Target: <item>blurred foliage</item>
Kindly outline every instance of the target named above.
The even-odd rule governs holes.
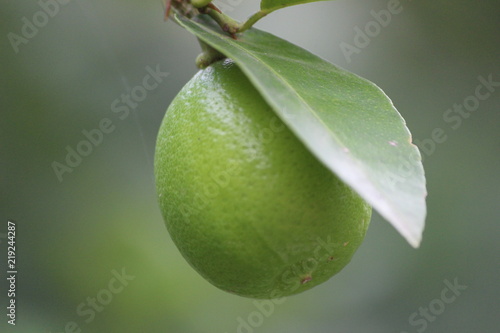
[[[308,4],[272,13],[257,25],[379,84],[389,95],[406,120],[415,140],[423,143],[440,127],[448,138],[424,158],[429,192],[427,225],[421,249],[413,250],[382,218],[375,216],[365,241],[349,266],[329,282],[274,306],[230,295],[211,286],[189,267],[173,245],[164,226],[156,202],[153,174],[153,154],[157,130],[169,102],[196,71],[194,60],[199,51],[195,39],[172,22],[162,22],[162,2],[114,1],[104,2],[76,0],[63,5],[16,54],[8,38],[9,33],[21,34],[24,16],[30,21],[41,8],[38,2],[4,1],[0,10],[0,187],[0,235],[6,232],[6,220],[17,221],[18,291],[18,315],[16,328],[7,326],[3,310],[0,331],[37,332],[62,332],[67,323],[74,320],[84,332],[238,332],[359,332],[416,332],[424,326],[410,324],[409,317],[441,296],[445,279],[468,286],[434,321],[428,321],[424,332],[497,332],[499,325],[499,229],[500,106],[498,88],[454,130],[443,118],[445,111],[474,94],[480,75],[500,82],[499,1],[401,1],[403,10],[348,62],[339,45],[343,42],[353,44],[355,26],[362,28],[374,18],[369,11],[387,8],[387,1],[337,1]],[[103,118],[110,118],[115,128],[60,183],[51,166],[54,161],[64,162],[67,145],[74,148],[84,138],[82,131],[96,129]],[[169,75],[122,121],[112,109],[112,102],[142,83],[148,69],[158,66]],[[88,324],[76,309],[90,297],[103,296],[114,274],[123,270],[134,277]],[[241,19],[256,10],[257,2],[219,0],[232,10],[229,14]],[[2,278],[0,308],[7,306],[6,282]],[[2,238],[0,276],[5,273],[5,243]],[[254,314],[262,304],[273,310],[269,316]],[[262,322],[247,330],[238,326],[261,317]]]

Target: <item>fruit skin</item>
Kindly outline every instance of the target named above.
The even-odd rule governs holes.
[[[276,298],[298,293],[326,281],[345,266],[361,243],[368,227],[371,215],[371,207],[313,156],[276,115],[236,65],[230,60],[213,64],[198,72],[184,87],[169,106],[158,135],[155,158],[155,177],[160,206],[168,230],[175,244],[190,265],[212,284],[231,293],[254,298]]]

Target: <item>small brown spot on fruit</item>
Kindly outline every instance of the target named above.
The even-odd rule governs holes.
[[[300,282],[302,284],[304,284],[312,280],[312,278],[309,274],[308,276],[306,276],[303,278],[302,279]]]
[[[336,258],[332,256],[331,256],[329,257],[328,258],[329,263],[330,262],[336,260]]]
[[[344,242],[343,245],[344,247],[348,245],[350,243],[348,242]]]

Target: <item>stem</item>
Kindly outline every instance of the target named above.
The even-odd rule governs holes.
[[[224,31],[234,36],[234,34],[240,31],[241,24],[227,15],[216,10],[210,7],[205,7],[199,11],[210,16],[222,29]]]
[[[226,56],[215,49],[211,47],[211,46],[199,39],[198,40],[198,41],[202,49],[202,53],[199,54],[196,59],[196,64],[198,68],[203,69],[215,62],[223,59],[227,57]]]
[[[229,16],[221,12],[211,1],[205,0],[166,0],[165,19],[167,18],[173,9],[181,15],[190,18],[194,17],[199,13],[203,13],[209,15],[220,26],[222,30],[229,33],[234,39],[236,33],[243,32],[251,28],[255,23],[275,10],[284,6],[264,10],[260,10],[251,16],[242,24]]]
[[[278,8],[264,10],[260,10],[251,16],[242,24],[229,16],[223,13],[214,5],[209,1],[207,5],[203,6],[208,0],[198,0],[189,2],[186,0],[166,0],[166,17],[170,12],[170,6],[181,15],[190,18],[197,15],[199,13],[207,14],[220,26],[222,30],[229,33],[234,39],[236,33],[243,32],[249,29],[258,21]],[[197,6],[202,6],[201,8]]]
[[[252,27],[255,23],[270,13],[272,11],[266,11],[260,10],[247,19],[241,26],[238,32],[242,32],[247,30]]]
[[[212,17],[223,30],[231,34],[234,39],[236,33],[244,32],[249,29],[258,21],[273,11],[275,9],[269,10],[261,10],[257,12],[250,17],[242,24],[238,22],[222,12],[218,11],[211,7],[207,6],[199,10],[203,13],[207,14]]]
[[[221,28],[224,31],[230,34],[235,40],[236,38],[235,33],[243,32],[249,29],[258,21],[276,9],[260,10],[251,16],[242,24],[220,11],[217,7],[207,0],[198,0],[190,2],[186,0],[167,0],[166,4],[165,17],[172,15],[172,11],[188,18],[191,18],[200,13],[209,15]],[[198,40],[202,49],[202,53],[196,58],[196,65],[200,68],[205,68],[217,61],[226,58],[226,56],[199,39]]]

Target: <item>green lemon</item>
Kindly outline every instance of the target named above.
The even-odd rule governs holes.
[[[370,221],[371,209],[361,198],[315,158],[277,116],[237,66],[230,60],[215,63],[198,73],[189,81],[172,102],[163,121],[158,135],[155,158],[156,185],[162,213],[173,241],[190,265],[212,284],[231,293],[254,298],[277,298],[301,292],[325,281],[338,272],[348,263],[363,239]]]

